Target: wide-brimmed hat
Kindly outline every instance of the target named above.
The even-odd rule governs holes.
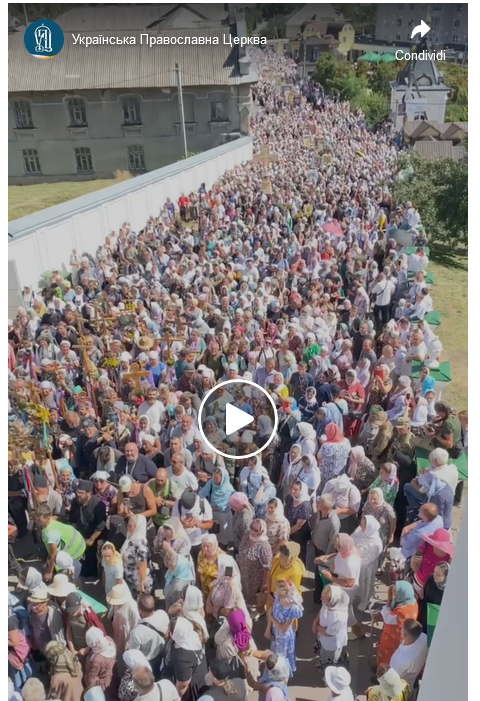
[[[455,548],[452,542],[449,531],[443,528],[439,528],[434,533],[429,535],[425,534],[421,534],[421,538],[428,543],[439,550],[445,553],[451,557],[454,554]]]
[[[48,593],[53,596],[58,597],[67,597],[71,593],[75,591],[76,589],[75,585],[69,581],[67,575],[63,574],[58,574],[54,576],[53,583],[49,586],[47,588]]]
[[[141,336],[136,343],[137,347],[142,351],[149,350],[153,347],[154,343],[153,339],[147,336]]]
[[[27,600],[31,603],[39,603],[47,601],[49,597],[49,594],[45,586],[38,586],[33,589],[30,595]]]
[[[350,686],[351,680],[351,675],[345,668],[330,666],[325,669],[325,681],[330,690],[337,694],[341,694],[344,690]]]
[[[113,586],[106,598],[107,602],[111,605],[122,605],[130,601],[132,597],[130,592],[128,588],[125,584],[118,584]]]

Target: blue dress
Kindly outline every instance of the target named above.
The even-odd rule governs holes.
[[[275,653],[280,654],[287,658],[290,665],[290,677],[292,677],[296,670],[296,654],[295,650],[296,640],[296,628],[293,624],[285,631],[281,631],[272,624],[272,631],[271,650]],[[303,610],[299,605],[295,604],[288,608],[283,607],[276,596],[275,597],[272,612],[273,617],[282,625],[289,621],[293,621],[299,618],[303,615]]]

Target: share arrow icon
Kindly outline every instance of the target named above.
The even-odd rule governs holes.
[[[423,38],[430,30],[431,28],[422,20],[421,19],[421,23],[415,27],[414,28],[411,34],[411,39],[413,39],[418,33]]]

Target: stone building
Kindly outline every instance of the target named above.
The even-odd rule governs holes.
[[[224,5],[202,5],[94,6],[73,8],[56,20],[64,31],[65,41],[62,51],[50,60],[37,60],[26,51],[21,32],[9,32],[9,184],[111,178],[116,170],[127,170],[135,174],[153,170],[182,158],[184,154],[178,95],[178,64],[181,78],[188,153],[197,153],[247,134],[249,130],[250,88],[257,78],[245,47],[229,44],[229,37],[246,36],[245,14],[227,10]],[[141,42],[141,34],[157,37],[204,37],[218,43],[149,46]],[[86,45],[73,40],[79,34],[83,37],[135,37],[136,44]]]

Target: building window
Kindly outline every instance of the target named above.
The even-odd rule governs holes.
[[[184,119],[186,124],[193,124],[196,122],[195,117],[195,95],[190,93],[183,93],[183,101]],[[177,122],[180,123],[181,119],[180,109],[177,101],[176,105],[177,109]]]
[[[141,145],[132,145],[127,148],[128,161],[128,165],[129,171],[134,172],[140,172],[146,170],[145,161],[145,156],[144,147]]]
[[[452,37],[452,41],[453,43],[457,43],[459,42],[459,38],[458,35],[453,35]]]
[[[442,4],[433,4],[433,10],[436,11],[441,12],[442,8]]]
[[[400,41],[402,37],[401,36],[400,34],[396,34],[396,41]]]
[[[69,98],[67,101],[68,108],[69,122],[69,127],[87,127],[86,111],[85,102],[83,98]]]
[[[228,101],[219,101],[211,102],[211,122],[225,122],[229,121]]]
[[[38,151],[34,149],[26,149],[22,151],[22,155],[24,171],[26,175],[34,175],[41,174],[41,169],[38,155]]]
[[[462,10],[463,4],[457,4],[457,12],[461,12]]]
[[[15,101],[13,105],[15,124],[16,129],[29,129],[34,128],[30,103],[27,101]]]
[[[398,10],[401,11],[403,11],[404,7],[404,5],[403,4],[399,4],[398,6]]]
[[[460,29],[460,21],[461,20],[458,19],[454,20],[454,28],[458,29],[459,27]]]
[[[123,122],[124,126],[137,125],[141,125],[140,100],[138,97],[128,97],[123,99],[122,103],[123,115]]]
[[[414,21],[415,20],[411,19],[409,20],[408,21],[408,27],[412,27],[414,22]]]
[[[77,173],[93,173],[93,167],[91,153],[90,148],[85,147],[75,148],[75,155],[76,167]]]
[[[312,61],[317,61],[319,56],[320,50],[318,47],[314,47],[312,50]]]
[[[410,9],[411,11],[415,10],[415,4],[410,4]]]
[[[402,18],[397,18],[397,27],[402,27],[402,22],[403,24]]]

